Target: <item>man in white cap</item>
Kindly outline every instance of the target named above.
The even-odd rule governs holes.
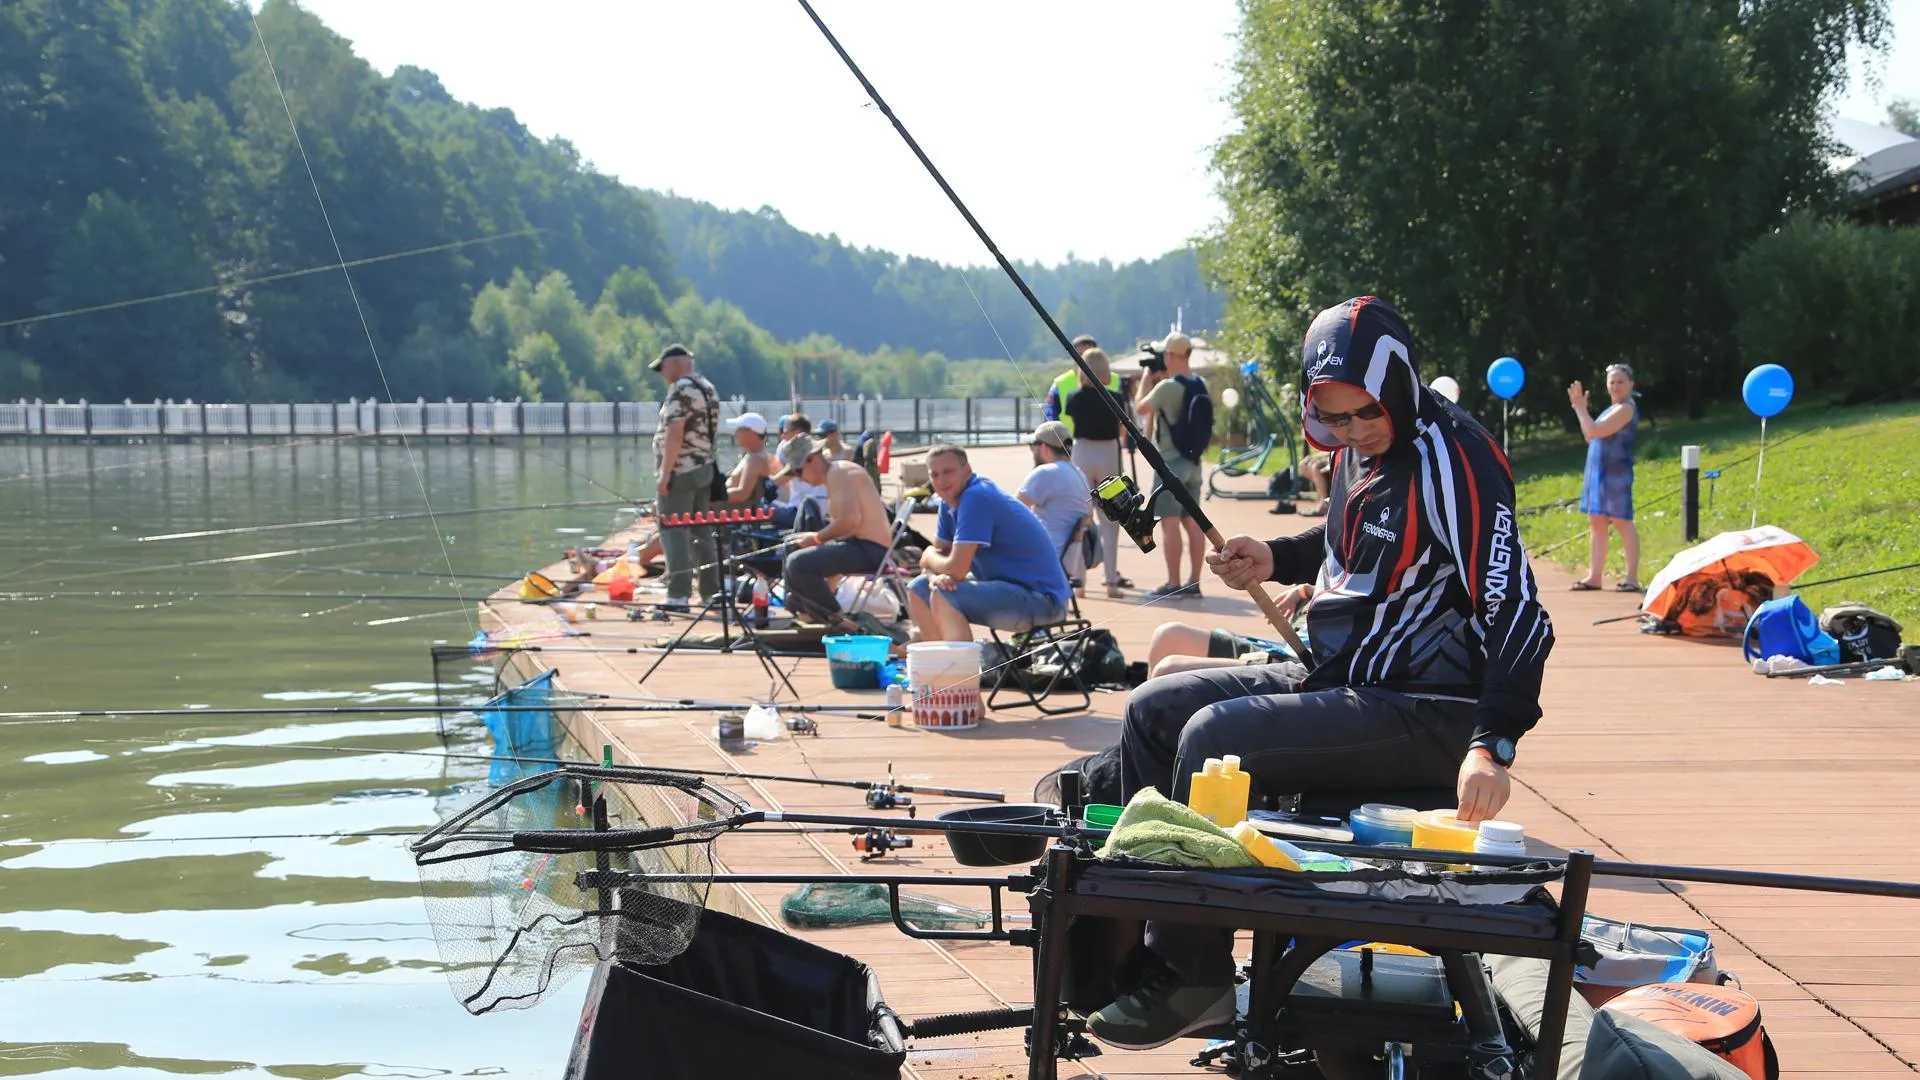
[[[764,500],[768,481],[775,467],[773,455],[766,449],[767,421],[758,412],[748,412],[723,422],[722,426],[732,431],[736,442],[741,448],[742,456],[728,475],[726,482],[727,505],[737,507],[756,507]]]
[[[1191,341],[1185,334],[1175,331],[1152,347],[1135,400],[1136,412],[1151,420],[1153,443],[1178,483],[1195,499],[1199,498],[1203,456],[1212,436],[1211,400],[1205,382],[1190,372]],[[1187,516],[1183,504],[1167,489],[1164,477],[1157,481],[1148,503],[1161,522],[1161,546],[1167,566],[1167,584],[1146,594],[1151,598],[1178,596],[1198,598],[1201,564],[1207,549],[1205,534],[1197,522]],[[1190,572],[1183,586],[1180,563],[1183,547],[1189,555]]]
[[[1063,565],[1077,594],[1084,595],[1085,557],[1080,544],[1068,544],[1076,529],[1090,514],[1090,490],[1081,469],[1073,462],[1074,438],[1062,421],[1048,420],[1038,425],[1028,440],[1035,464],[1017,492],[1017,497],[1031,509],[1045,528],[1056,555],[1064,552]]]

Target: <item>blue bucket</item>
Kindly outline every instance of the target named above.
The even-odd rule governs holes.
[[[881,687],[881,672],[887,661],[893,639],[880,635],[840,635],[823,638],[832,684],[837,690],[871,690]]]

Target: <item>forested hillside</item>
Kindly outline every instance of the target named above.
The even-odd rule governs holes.
[[[266,0],[255,24],[238,0],[10,0],[0,5],[0,397],[253,399],[651,396],[655,385],[643,365],[664,340],[686,339],[729,393],[784,394],[792,355],[840,357],[838,389],[850,393],[940,393],[948,357],[1003,355],[955,269],[798,233],[773,213],[737,214],[632,188],[591,169],[564,139],[537,139],[506,109],[485,110],[453,100],[430,71],[406,66],[383,78],[314,16],[287,0]],[[1210,325],[1218,309],[1185,251],[1148,263],[1027,268],[1067,326],[1115,341],[1161,332],[1183,302],[1188,326]],[[996,271],[971,270],[970,279],[1016,354],[1047,355],[1038,323]],[[351,292],[337,264],[352,266]]]
[[[774,208],[728,212],[691,199],[665,195],[655,203],[679,270],[701,294],[726,297],[775,334],[789,338],[821,330],[862,351],[901,343],[964,357],[1003,356],[993,329],[997,328],[1017,357],[1052,357],[1060,349],[999,269],[991,265],[960,269],[934,261],[848,246],[835,237],[805,233],[791,225]],[[1223,300],[1202,280],[1194,250],[1186,249],[1124,264],[1071,261],[1055,267],[1016,263],[1021,275],[1069,333],[1092,332],[1105,344],[1130,345],[1135,339],[1163,335],[1181,307],[1185,327],[1218,326]],[[980,316],[984,306],[993,326]]]

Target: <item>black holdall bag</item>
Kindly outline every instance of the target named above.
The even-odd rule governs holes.
[[[1902,641],[1903,626],[1890,616],[1859,603],[1850,602],[1831,607],[1822,612],[1819,621],[1820,627],[1840,644],[1841,662],[1862,662],[1893,659],[1898,656]]]
[[[661,965],[642,966],[614,957],[596,968],[565,1076],[566,1080],[703,1080],[708,1077],[777,1075],[784,1080],[898,1080],[906,1055],[898,1020],[882,999],[876,975],[859,961],[776,930],[711,909],[704,911],[689,949]]]

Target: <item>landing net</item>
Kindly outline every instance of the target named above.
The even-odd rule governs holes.
[[[410,844],[420,874],[427,912],[455,996],[471,1014],[530,1007],[576,972],[615,955],[634,964],[660,964],[685,950],[694,936],[713,876],[712,841],[750,807],[733,795],[696,777],[636,768],[569,765],[523,777],[492,790]]]

